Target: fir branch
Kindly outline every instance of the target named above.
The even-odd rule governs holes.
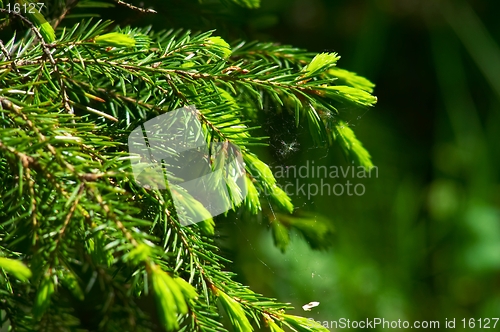
[[[77,6],[79,2],[79,0],[70,0],[65,2],[67,3],[66,4],[63,9],[59,16],[53,21],[52,25],[55,30],[63,20],[75,6]]]
[[[0,8],[0,12],[6,14],[12,15],[20,19],[27,24],[37,37],[45,55],[49,60],[53,67],[55,73],[58,76],[61,90],[63,104],[67,111],[71,114],[73,113],[73,109],[69,106],[69,102],[66,90],[62,79],[59,72],[58,68],[50,50],[49,46],[46,42],[39,29],[29,20],[19,13],[17,13],[14,11],[10,11]],[[13,66],[15,65],[13,62]]]
[[[151,9],[147,9],[135,6],[129,3],[119,0],[112,0],[119,5],[121,5],[133,10],[136,11],[143,13],[157,13],[155,10]]]
[[[151,118],[184,106],[194,105],[209,147],[216,141],[226,150],[232,144],[238,148],[245,163],[248,194],[244,202],[234,202],[235,192],[228,198],[233,208],[242,207],[254,213],[270,213],[261,208],[257,188],[271,193],[272,205],[291,214],[294,209],[290,198],[278,186],[270,168],[251,152],[251,145],[265,144],[267,138],[254,136],[257,125],[245,116],[245,110],[262,111],[265,102],[286,110],[297,122],[306,120],[311,134],[316,141],[337,139],[350,157],[367,164],[370,159],[352,133],[338,126],[342,121],[335,107],[345,104],[360,107],[374,105],[369,83],[335,67],[338,58],[334,53],[314,57],[303,50],[273,44],[241,43],[232,49],[224,40],[207,33],[193,34],[179,30],[155,33],[148,28],[108,30],[112,22],[88,20],[62,31],[57,41],[50,44],[45,42],[34,24],[27,24],[39,40],[36,44],[33,37],[10,41],[2,47],[0,99],[0,177],[6,185],[0,191],[1,232],[0,247],[18,248],[34,273],[32,281],[39,288],[35,295],[26,284],[1,283],[28,299],[26,306],[34,308],[38,322],[13,309],[21,302],[10,295],[6,311],[12,326],[50,329],[59,324],[69,327],[78,326],[78,312],[57,308],[69,298],[57,299],[52,293],[62,294],[52,281],[56,278],[77,298],[88,304],[93,296],[104,300],[92,310],[99,313],[99,328],[140,330],[154,328],[135,301],[152,290],[156,300],[161,325],[170,330],[225,331],[216,316],[216,301],[222,301],[236,329],[246,331],[262,324],[274,331],[280,331],[283,326],[306,331],[321,331],[320,327],[305,326],[303,319],[285,314],[292,307],[253,292],[236,281],[226,267],[231,262],[220,255],[213,239],[215,223],[212,219],[187,227],[182,227],[171,195],[180,195],[175,189],[165,193],[134,182],[126,141],[132,129]],[[308,239],[322,239],[328,230],[325,225],[312,232],[310,218],[290,217],[272,212],[276,220],[269,218],[275,232],[295,227]],[[190,208],[202,214],[204,207],[192,199]],[[287,243],[286,234],[276,243],[283,251]],[[72,113],[59,111],[72,104]]]

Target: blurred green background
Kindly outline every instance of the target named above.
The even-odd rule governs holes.
[[[291,303],[296,307],[295,313],[323,321],[338,320],[343,317],[354,320],[379,317],[388,320],[439,320],[443,329],[445,320],[456,318],[459,331],[463,320],[500,317],[500,147],[500,25],[498,19],[500,1],[384,0],[362,1],[344,0],[283,0],[263,2],[261,10],[254,11],[242,26],[246,37],[285,43],[317,52],[338,52],[342,57],[338,65],[368,78],[376,84],[375,94],[379,99],[378,105],[368,111],[343,110],[353,129],[370,152],[379,171],[377,178],[356,181],[365,184],[366,192],[363,196],[316,196],[311,199],[294,197],[297,208],[328,218],[336,228],[329,251],[314,251],[297,234],[284,255],[274,247],[271,234],[254,223],[237,221],[223,228],[226,249],[242,281],[257,291]],[[334,148],[323,150],[302,143],[298,151],[284,160],[270,153],[269,164],[302,165],[314,159],[317,164],[346,166],[350,163]],[[280,149],[279,142],[304,142],[300,132],[282,138],[283,131],[272,128],[269,135],[279,136],[274,147]],[[309,312],[303,311],[302,305],[316,300],[321,304]]]
[[[304,211],[326,219],[336,227],[329,250],[317,251],[296,233],[285,253],[276,248],[263,220],[242,220],[237,213],[218,223],[219,243],[224,249],[223,254],[235,263],[227,268],[238,272],[238,279],[256,291],[295,305],[294,313],[319,320],[382,318],[389,320],[440,320],[442,329],[445,320],[456,318],[458,330],[462,319],[500,317],[500,147],[500,40],[500,1],[417,0],[263,0],[260,10],[248,10],[232,6],[220,7],[216,1],[203,1],[202,7],[194,0],[166,0],[154,2],[159,15],[136,15],[131,19],[127,8],[102,8],[101,17],[126,18],[122,23],[137,25],[152,24],[155,29],[181,27],[196,30],[217,29],[217,34],[230,41],[240,38],[289,44],[316,52],[338,52],[342,57],[337,65],[366,77],[376,84],[375,94],[379,99],[377,106],[368,110],[341,109],[341,113],[370,152],[378,169],[378,177],[353,180],[364,185],[367,192],[361,196],[318,195],[311,198],[293,197],[298,213]],[[324,149],[313,146],[306,137],[304,128],[293,129],[293,123],[288,116],[274,116],[271,108],[269,122],[264,125],[265,132],[271,136],[271,148],[258,151],[272,167],[302,165],[314,160],[317,165],[333,165],[346,167],[350,165],[337,148]],[[321,304],[307,313],[301,306],[313,300]],[[297,148],[287,152],[283,149],[291,143]],[[345,179],[329,179],[331,184]]]

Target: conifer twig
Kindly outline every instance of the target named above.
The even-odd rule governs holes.
[[[50,50],[50,46],[45,41],[43,37],[37,27],[29,20],[21,14],[14,11],[10,11],[0,8],[0,12],[9,14],[14,16],[20,19],[28,25],[38,38],[43,50],[53,67],[54,71],[58,77],[61,88],[62,98],[64,107],[70,114],[74,113],[72,108],[69,103],[69,98],[68,98],[64,82],[58,68],[55,60],[54,59]]]
[[[130,9],[144,13],[157,13],[156,11],[152,9],[148,9],[135,6],[126,2],[119,0],[113,0],[118,4],[127,7]]]

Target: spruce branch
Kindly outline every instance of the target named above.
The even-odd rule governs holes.
[[[112,0],[119,5],[121,5],[133,10],[143,13],[157,13],[155,10],[151,9],[147,9],[135,6],[127,2],[126,2],[119,0]]]
[[[317,240],[321,249],[330,230],[325,223],[316,228],[311,216],[295,214],[292,201],[279,186],[270,168],[251,150],[254,145],[266,145],[267,138],[255,134],[260,124],[250,114],[259,114],[269,104],[286,112],[298,124],[306,121],[313,140],[333,144],[336,140],[347,156],[365,166],[371,163],[370,157],[337,112],[339,105],[364,108],[377,102],[371,94],[372,85],[354,74],[337,68],[338,55],[329,53],[317,56],[296,48],[266,43],[239,43],[232,48],[212,31],[196,34],[180,30],[155,32],[150,28],[111,28],[112,22],[87,20],[61,30],[55,42],[47,43],[34,23],[27,23],[33,33],[23,38],[14,37],[0,48],[0,180],[0,252],[6,252],[9,259],[21,259],[32,272],[31,279],[21,265],[0,259],[9,274],[7,279],[0,278],[0,292],[7,292],[6,304],[0,304],[11,326],[53,331],[55,327],[112,330],[122,329],[152,331],[157,325],[168,331],[226,331],[218,320],[217,303],[221,303],[236,330],[247,331],[263,326],[271,330],[326,331],[320,326],[307,325],[305,319],[286,314],[291,306],[256,293],[236,281],[228,268],[230,261],[222,256],[214,238],[217,217],[187,227],[182,226],[172,195],[183,195],[175,189],[162,191],[135,181],[130,161],[141,157],[127,152],[127,137],[134,128],[155,117],[194,104],[208,148],[219,142],[224,154],[233,146],[238,148],[245,165],[248,193],[244,201],[235,200],[241,193],[222,177],[219,185],[228,187],[230,207],[267,216],[277,246],[285,251],[291,229],[296,229],[309,241]],[[140,300],[150,295],[155,297],[158,321],[142,308]],[[190,203],[185,207],[206,216],[206,209],[192,197],[182,196]],[[88,323],[78,309],[87,306],[95,319]],[[263,202],[262,191],[270,193],[269,210]],[[34,319],[16,307],[33,308]]]

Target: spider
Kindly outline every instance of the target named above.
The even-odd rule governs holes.
[[[282,147],[279,152],[282,157],[286,157],[292,153],[298,151],[299,148],[298,147],[300,144],[296,141],[294,141],[290,143],[284,142],[286,141],[281,141]]]

